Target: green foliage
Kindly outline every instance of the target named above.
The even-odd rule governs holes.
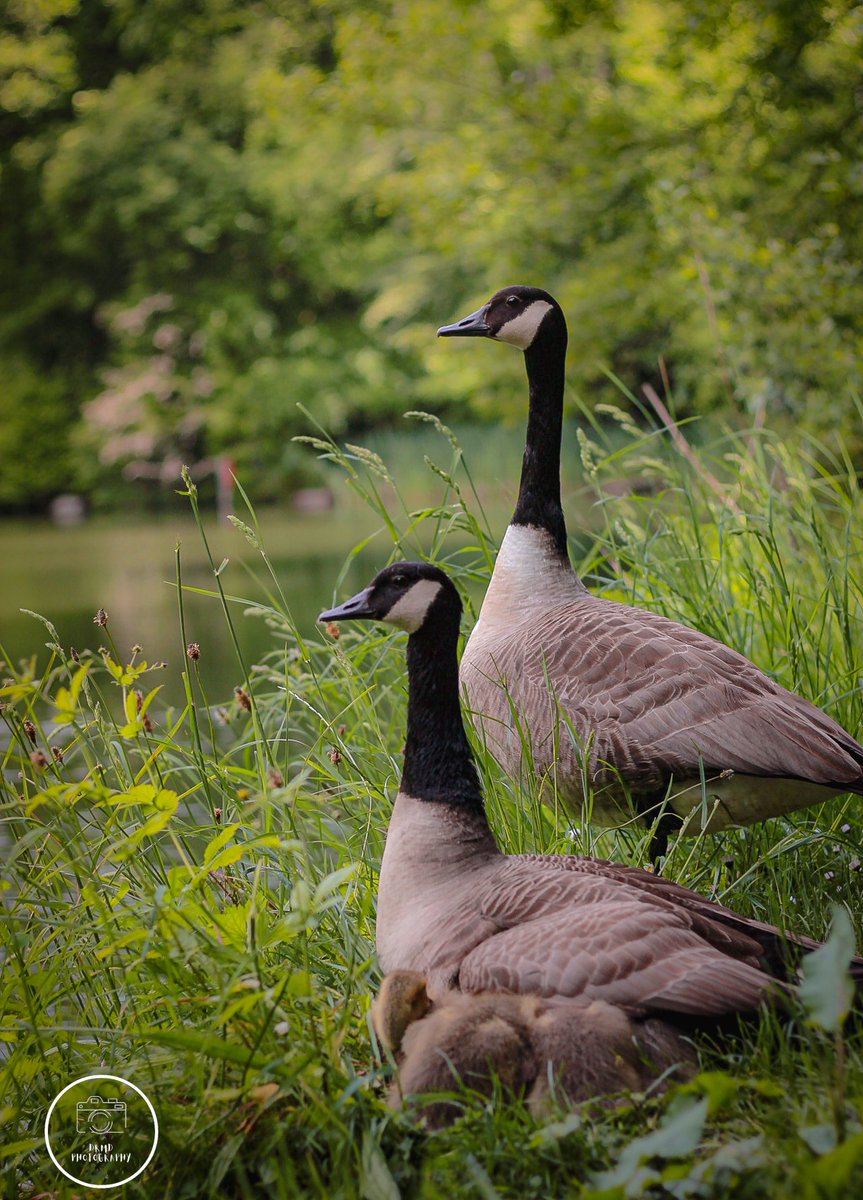
[[[183,706],[164,710],[147,682],[156,667],[118,653],[99,615],[100,648],[67,655],[49,621],[47,662],[5,666],[0,701],[6,734],[0,753],[0,954],[0,1096],[6,1138],[0,1156],[0,1194],[76,1194],[49,1165],[39,1134],[47,1106],[65,1083],[98,1068],[138,1081],[156,1105],[163,1134],[157,1157],[128,1195],[321,1197],[606,1196],[843,1199],[863,1187],[863,1049],[855,1026],[829,1034],[798,1016],[768,1013],[753,1027],[698,1040],[702,1072],[666,1097],[632,1096],[617,1107],[590,1105],[537,1122],[521,1107],[459,1095],[465,1115],[453,1129],[430,1136],[382,1103],[390,1068],[377,1052],[366,1016],[378,975],[373,951],[375,884],[404,741],[404,636],[368,626],[302,637],[268,558],[265,535],[250,505],[239,525],[259,553],[268,602],[256,608],[272,630],[273,652],[257,665],[236,662],[243,685],[230,702],[204,694],[195,657],[185,659]],[[596,588],[664,610],[718,634],[857,729],[861,722],[860,496],[854,473],[766,437],[728,438],[685,458],[620,415],[621,433],[611,442],[583,439],[585,511],[595,510],[580,554]],[[760,826],[677,843],[666,861],[670,876],[751,915],[817,936],[826,934],[832,901],[844,902],[858,936],[861,821],[857,800],[840,799]],[[429,474],[437,499],[416,508],[392,485],[402,472],[383,455],[319,435],[317,449],[336,463],[388,532],[393,556],[425,552],[452,571],[469,600],[487,580],[494,549],[462,449],[446,425],[430,421]],[[507,851],[587,852],[643,863],[645,832],[576,828],[535,780],[513,781],[477,746],[494,831]],[[845,972],[849,933],[837,927],[827,950],[805,962],[805,975],[822,993]],[[212,594],[234,646],[240,610],[222,591],[220,564],[212,559]],[[183,577],[178,558],[178,640],[186,646]],[[642,481],[638,492],[620,490],[621,474]]]
[[[800,997],[812,1023],[832,1033],[839,1033],[849,1013],[854,999],[854,988],[848,972],[849,965],[856,952],[853,926],[846,909],[834,905],[834,913],[829,936],[821,948],[806,957],[800,989]]]
[[[611,1190],[625,1185],[627,1195],[641,1195],[662,1177],[645,1166],[652,1160],[659,1159],[686,1158],[693,1153],[701,1141],[709,1103],[705,1098],[697,1101],[686,1100],[669,1111],[663,1120],[654,1131],[630,1142],[622,1153],[616,1166],[612,1171],[600,1174],[594,1181],[600,1192]]]
[[[7,481],[4,504],[25,506],[63,488],[103,489],[122,466],[230,452],[264,497],[306,478],[310,467],[285,449],[304,403],[338,433],[389,420],[409,402],[430,409],[469,404],[476,416],[515,411],[514,358],[436,345],[433,330],[509,279],[540,283],[559,295],[571,319],[570,379],[591,404],[610,396],[609,369],[635,390],[670,379],[681,413],[722,408],[785,428],[800,423],[830,439],[839,430],[859,461],[859,415],[863,240],[860,230],[859,6],[851,1],[758,5],[749,0],[494,0],[480,7],[451,0],[290,5],[204,0],[191,11],[177,0],[140,5],[127,0],[14,0],[0,48],[0,172],[0,349],[45,384],[27,389],[33,425],[50,428],[58,379],[64,381],[64,455]],[[0,440],[18,445],[11,405],[2,405]]]
[[[0,510],[17,509],[37,511],[54,495],[66,490],[70,485],[72,451],[68,432],[75,412],[75,402],[68,383],[59,373],[40,373],[26,356],[0,354],[0,394],[2,398],[0,421]]]

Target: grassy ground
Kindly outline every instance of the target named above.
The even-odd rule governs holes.
[[[260,547],[273,650],[261,664],[237,663],[244,689],[226,706],[209,705],[199,691],[195,657],[188,658],[187,704],[167,726],[147,706],[156,676],[112,647],[110,623],[96,632],[107,653],[83,652],[75,662],[61,646],[33,673],[12,669],[0,693],[10,737],[0,778],[3,849],[0,1002],[0,1105],[4,1130],[0,1196],[82,1194],[48,1160],[41,1132],[48,1105],[68,1081],[100,1070],[133,1080],[148,1093],[160,1115],[161,1143],[150,1167],[124,1190],[131,1197],[480,1197],[621,1196],[838,1198],[859,1195],[863,1186],[863,1048],[857,1030],[771,1016],[719,1044],[702,1043],[702,1075],[668,1096],[633,1097],[616,1108],[587,1108],[538,1124],[521,1109],[464,1096],[465,1116],[452,1130],[428,1136],[406,1115],[391,1113],[380,1100],[392,1069],[376,1048],[366,1015],[378,975],[373,948],[376,875],[400,768],[405,686],[403,637],[371,628],[304,637],[292,626],[278,576],[267,576],[266,536],[248,513],[246,534]],[[863,726],[860,498],[853,472],[801,446],[792,451],[769,438],[720,440],[689,463],[618,415],[614,438],[582,439],[581,454],[593,537],[575,555],[593,588],[687,621],[731,643],[856,732]],[[816,935],[826,934],[833,902],[845,904],[860,928],[862,821],[859,800],[838,800],[783,821],[674,846],[668,874],[747,913]],[[435,503],[403,506],[382,458],[322,444],[390,535],[394,556],[411,555],[421,543],[475,597],[489,573],[494,549],[464,462],[444,431],[436,431]],[[491,821],[505,849],[595,853],[643,863],[645,835],[571,827],[549,791],[508,780],[482,755]],[[234,638],[232,609],[216,600],[226,640]],[[620,494],[618,479],[638,479],[638,494]],[[106,698],[121,693],[125,718]],[[181,600],[177,635],[187,641]]]

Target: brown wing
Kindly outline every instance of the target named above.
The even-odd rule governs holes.
[[[496,990],[600,999],[638,1013],[668,1012],[710,1016],[755,1009],[775,980],[758,966],[760,951],[758,942],[739,930],[730,929],[665,898],[606,875],[545,866],[546,859],[508,859],[477,897],[482,918],[498,929],[463,957],[457,983],[463,991]]]
[[[705,635],[659,616],[587,594],[518,629],[495,646],[494,659],[468,664],[467,687],[471,690],[471,672],[505,680],[518,709],[552,714],[549,690],[583,741],[594,734],[593,760],[610,763],[634,783],[642,775],[651,783],[657,774],[682,778],[699,774],[701,760],[708,771],[732,770],[741,774],[798,778],[841,790],[863,791],[863,748],[840,726],[811,703],[776,684],[745,657]],[[507,707],[498,699],[497,720],[508,721]]]
[[[618,881],[655,897],[664,899],[688,911],[694,917],[706,918],[709,924],[703,928],[708,938],[715,937],[717,928],[725,929],[742,936],[758,946],[758,952],[771,972],[781,978],[789,977],[801,954],[816,950],[822,943],[805,935],[781,929],[768,923],[744,916],[665,877],[652,872],[601,859],[564,855],[523,855],[522,861],[542,862],[544,870],[571,872],[595,875]],[[863,959],[854,958],[851,973],[863,979]]]

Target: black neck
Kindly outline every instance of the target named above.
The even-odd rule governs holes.
[[[401,791],[417,799],[442,802],[483,812],[482,793],[471,749],[467,740],[460,708],[457,651],[460,612],[458,607],[441,603],[442,597],[433,607],[420,630],[410,635],[407,651],[409,690],[407,733]]]
[[[536,526],[548,531],[561,558],[567,559],[567,536],[560,495],[560,464],[567,332],[562,316],[557,321],[556,313],[548,315],[535,342],[524,352],[529,384],[529,414],[519,494],[511,524]]]

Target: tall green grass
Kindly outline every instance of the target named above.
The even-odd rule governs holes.
[[[373,951],[376,876],[400,769],[406,683],[402,636],[371,627],[300,636],[248,499],[237,528],[258,551],[268,601],[254,610],[271,628],[273,650],[261,664],[243,663],[235,633],[248,605],[224,595],[213,560],[213,626],[238,649],[236,696],[206,696],[185,634],[182,559],[177,551],[177,645],[187,703],[166,711],[158,702],[159,671],[112,646],[110,621],[94,629],[94,646],[73,656],[46,621],[47,659],[17,667],[5,653],[0,843],[3,850],[0,1001],[1,1196],[80,1194],[52,1167],[40,1133],[49,1103],[66,1082],[100,1070],[130,1078],[151,1095],[163,1134],[152,1166],[124,1190],[130,1196],[346,1197],[757,1196],[845,1197],[860,1194],[863,1163],[863,1054],[859,1038],[768,1015],[757,1026],[702,1047],[703,1075],[668,1097],[637,1097],[615,1108],[588,1108],[539,1125],[517,1105],[492,1106],[465,1095],[465,1120],[433,1137],[381,1102],[391,1067],[376,1047],[366,1014],[379,976]],[[863,723],[860,492],[850,465],[803,441],[793,449],[765,433],[726,436],[685,458],[658,432],[614,409],[581,437],[583,484],[569,510],[581,572],[603,594],[656,609],[723,638],[857,732]],[[768,825],[677,843],[666,866],[673,877],[750,914],[818,936],[826,933],[834,901],[845,904],[860,927],[863,825],[859,800],[840,799]],[[447,428],[431,420],[438,449],[428,454],[429,502],[403,503],[398,469],[373,451],[338,446],[319,431],[316,449],[336,464],[388,533],[392,557],[429,556],[452,572],[466,597],[470,625],[496,550],[469,464]],[[598,853],[642,864],[645,832],[578,827],[533,780],[512,781],[477,746],[492,825],[505,849]],[[336,579],[321,608],[343,591]]]

